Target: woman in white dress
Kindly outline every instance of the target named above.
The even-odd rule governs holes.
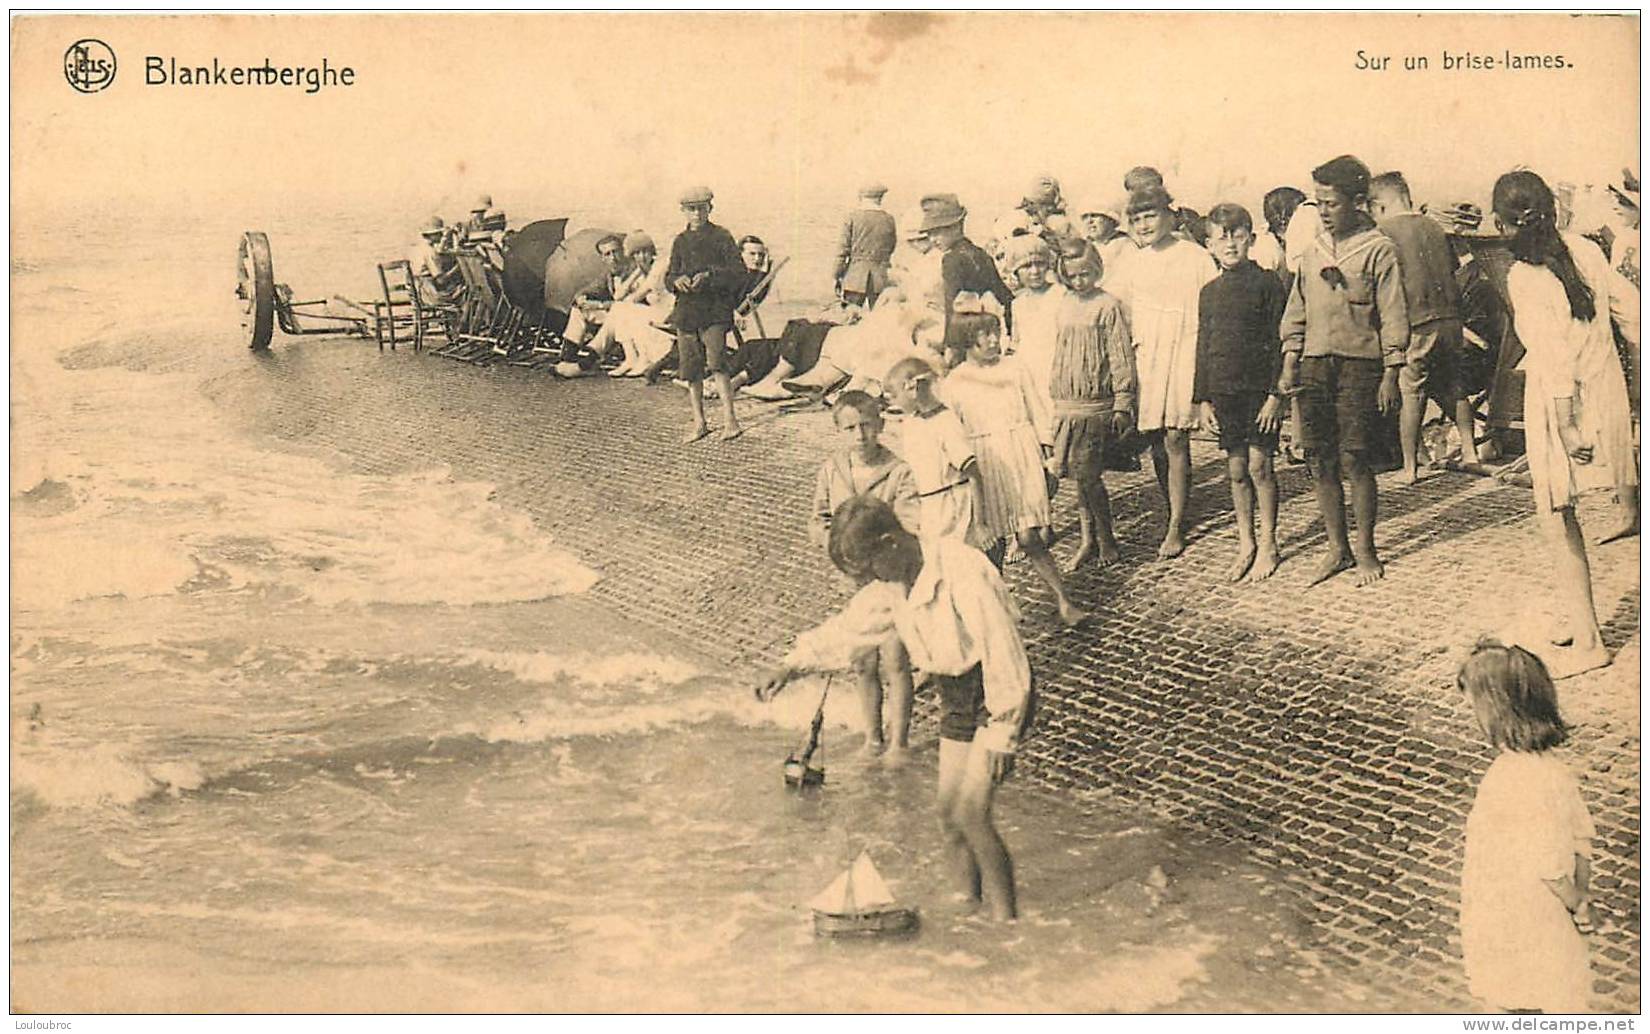
[[[1173,235],[1172,199],[1162,187],[1149,187],[1131,194],[1125,214],[1137,249],[1124,251],[1102,286],[1123,304],[1136,348],[1138,429],[1149,438],[1156,477],[1169,505],[1168,527],[1158,555],[1164,559],[1178,556],[1185,549],[1186,505],[1190,487],[1190,432],[1198,427],[1198,408],[1193,399],[1198,325],[1198,300],[1202,287],[1219,273],[1211,256],[1201,247]]]
[[[1612,343],[1612,296],[1623,297],[1601,252],[1586,240],[1557,231],[1554,195],[1534,172],[1520,171],[1504,175],[1495,183],[1493,204],[1498,223],[1515,235],[1512,246],[1515,261],[1508,274],[1507,288],[1516,330],[1524,346],[1526,450],[1537,510],[1546,522],[1554,542],[1568,625],[1554,642],[1569,645],[1548,664],[1555,677],[1562,678],[1610,663],[1600,637],[1592,595],[1589,564],[1574,505],[1579,493],[1594,488],[1613,488],[1621,511],[1602,542],[1636,532],[1638,517],[1637,471],[1625,381]],[[1637,316],[1623,309],[1618,313],[1624,334],[1637,341]]]

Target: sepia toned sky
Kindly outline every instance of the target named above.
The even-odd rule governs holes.
[[[1303,184],[1313,164],[1348,151],[1376,169],[1402,168],[1422,199],[1486,198],[1495,174],[1522,163],[1556,180],[1603,181],[1638,154],[1638,20],[1632,17],[1444,15],[758,15],[590,15],[31,17],[14,19],[12,39],[12,180],[15,217],[83,205],[175,211],[197,206],[406,202],[457,208],[483,188],[507,209],[543,211],[600,193],[614,205],[668,211],[681,184],[706,180],[722,195],[752,193],[783,204],[847,203],[861,178],[882,178],[898,211],[926,191],[953,189],[976,211],[1010,207],[1033,174],[1055,172],[1072,199],[1115,198],[1130,165],[1158,164],[1181,200],[1203,208],[1222,198],[1252,202],[1277,183]],[[293,88],[143,86],[146,55],[228,64],[351,65],[357,85],[307,95]],[[76,94],[61,74],[64,49],[82,35],[105,40],[121,61],[114,86],[98,94]],[[1561,54],[1573,67],[1556,70],[1442,70],[1441,52]],[[1358,50],[1392,59],[1386,72],[1356,69]],[[1428,55],[1427,71],[1403,71],[1404,54]]]

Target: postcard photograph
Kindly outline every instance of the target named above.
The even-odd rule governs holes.
[[[1640,1012],[1640,16],[1626,14],[731,13],[12,16],[10,23],[10,1008],[13,1013],[1359,1014]]]

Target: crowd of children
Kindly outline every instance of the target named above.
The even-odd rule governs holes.
[[[1329,545],[1310,582],[1353,569],[1362,586],[1384,575],[1376,545],[1377,494],[1372,457],[1383,414],[1400,414],[1404,480],[1417,478],[1419,414],[1429,397],[1460,427],[1465,458],[1474,459],[1472,416],[1461,386],[1463,315],[1451,245],[1436,221],[1412,212],[1407,183],[1396,172],[1374,178],[1359,159],[1342,155],[1314,169],[1312,197],[1286,187],[1268,194],[1261,233],[1246,208],[1226,202],[1189,221],[1154,169],[1131,171],[1121,211],[1085,212],[1081,228],[1064,219],[1057,182],[1042,176],[989,255],[962,235],[961,207],[950,194],[924,199],[925,223],[942,212],[943,348],[902,357],[879,382],[883,398],[849,390],[832,411],[843,444],[820,468],[811,517],[816,540],[858,589],[841,612],[805,634],[757,691],[766,700],[803,670],[853,666],[860,672],[869,750],[903,759],[908,746],[913,670],[926,674],[940,701],[940,815],[961,898],[1003,920],[1015,916],[1014,866],[991,818],[992,798],[1034,713],[1031,673],[1014,604],[1000,574],[1006,550],[1016,547],[1052,595],[1060,621],[1075,627],[1089,616],[1070,596],[1063,575],[1120,558],[1102,473],[1116,455],[1149,448],[1168,513],[1158,557],[1171,560],[1186,549],[1191,432],[1202,427],[1224,450],[1239,539],[1229,578],[1265,581],[1280,567],[1274,458],[1286,423],[1308,457]],[[1540,652],[1483,642],[1461,670],[1460,683],[1498,757],[1483,780],[1467,829],[1461,920],[1466,964],[1474,992],[1500,1008],[1575,1011],[1586,1007],[1590,820],[1572,778],[1548,751],[1565,738],[1552,681],[1605,663],[1574,503],[1583,486],[1601,482],[1615,491],[1621,514],[1605,538],[1636,533],[1638,494],[1633,429],[1611,330],[1637,344],[1636,308],[1597,247],[1558,232],[1553,194],[1534,173],[1516,172],[1495,184],[1495,217],[1514,242],[1508,293],[1527,357],[1526,425],[1538,510],[1553,532],[1568,620]],[[1051,494],[1071,481],[1079,520],[1078,541],[1063,571],[1050,554]],[[885,406],[901,413],[899,456],[881,442]]]

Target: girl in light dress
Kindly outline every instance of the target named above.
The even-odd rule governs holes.
[[[1052,450],[1051,423],[1038,390],[1022,362],[1001,354],[1001,320],[993,313],[981,311],[984,303],[967,291],[957,296],[947,342],[948,349],[965,352],[965,361],[948,374],[941,390],[945,404],[956,412],[973,441],[982,480],[980,524],[987,539],[1015,538],[1035,571],[1054,596],[1061,622],[1073,627],[1089,615],[1070,600],[1060,573],[1043,539],[1041,531],[1052,524],[1044,465]]]
[[[1592,983],[1586,935],[1597,923],[1589,895],[1591,841],[1596,832],[1574,777],[1554,751],[1568,736],[1557,708],[1554,684],[1538,657],[1521,648],[1485,639],[1459,671],[1458,684],[1471,703],[1482,731],[1499,753],[1481,781],[1466,825],[1460,913],[1463,959],[1471,992],[1491,1006],[1510,1011],[1585,1012]]]
[[[1160,185],[1133,192],[1125,212],[1136,249],[1124,249],[1106,272],[1101,287],[1123,304],[1135,345],[1138,382],[1137,426],[1150,440],[1155,473],[1169,505],[1168,527],[1158,555],[1163,558],[1177,557],[1185,548],[1186,507],[1190,489],[1190,432],[1198,427],[1198,407],[1193,403],[1199,294],[1203,286],[1219,273],[1208,251],[1175,235],[1175,214],[1170,196]]]
[[[1011,353],[1025,365],[1047,413],[1050,405],[1049,380],[1053,364],[1056,335],[1055,314],[1068,290],[1063,285],[1050,281],[1055,261],[1052,250],[1039,236],[1021,236],[1009,239],[1005,261],[1016,284]]]
[[[1497,221],[1514,236],[1507,288],[1515,328],[1524,347],[1526,451],[1536,506],[1554,544],[1567,623],[1553,641],[1566,648],[1551,655],[1554,676],[1563,678],[1610,663],[1601,640],[1593,601],[1588,558],[1574,507],[1579,493],[1592,488],[1614,489],[1620,511],[1600,543],[1635,533],[1638,522],[1637,470],[1626,386],[1612,340],[1612,314],[1636,347],[1638,336],[1636,312],[1621,303],[1631,291],[1618,283],[1605,258],[1591,242],[1557,231],[1554,195],[1534,172],[1517,171],[1498,178],[1492,200]]]

